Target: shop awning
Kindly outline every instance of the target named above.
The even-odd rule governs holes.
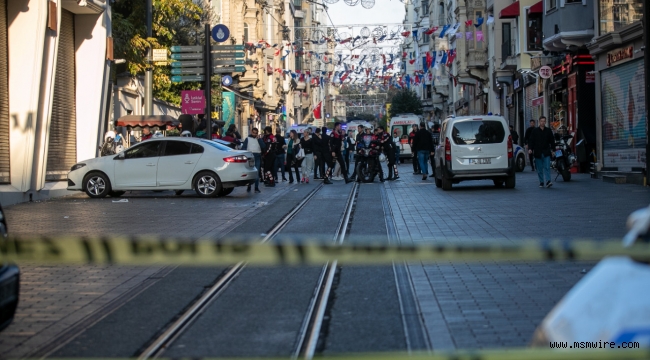
[[[539,2],[535,4],[528,9],[528,14],[542,14],[543,12],[543,1],[539,1]]]
[[[519,1],[516,1],[502,10],[500,11],[499,16],[500,19],[509,19],[516,18],[520,16],[520,6]]]

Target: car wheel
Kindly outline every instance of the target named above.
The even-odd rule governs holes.
[[[220,191],[219,195],[220,197],[229,195],[229,194],[233,192],[234,188],[224,188]]]
[[[496,180],[493,180],[494,185],[499,188],[503,186],[504,185],[504,181],[499,179],[494,179]]]
[[[526,164],[525,157],[523,154],[521,154],[517,156],[516,163],[516,171],[519,172],[523,172],[525,168]]]
[[[106,175],[98,172],[94,172],[87,175],[84,179],[83,184],[83,188],[87,195],[92,198],[102,198],[107,196],[111,191],[111,186],[109,181]]]
[[[127,192],[125,191],[111,191],[109,195],[112,197],[119,197],[125,194]]]
[[[205,198],[213,197],[220,193],[222,188],[221,181],[215,173],[208,171],[204,171],[199,173],[195,176],[194,183],[194,188],[197,194],[201,197],[207,197]]]
[[[175,190],[175,195],[180,196],[183,194],[184,190]]]
[[[452,182],[451,180],[446,178],[443,175],[441,181],[442,188],[444,191],[448,191],[452,189]]]
[[[507,189],[511,189],[515,188],[516,184],[516,178],[513,174],[513,176],[508,177],[505,182],[505,185]]]

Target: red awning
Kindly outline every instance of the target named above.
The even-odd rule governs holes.
[[[180,122],[171,116],[165,115],[127,115],[119,118],[116,122],[116,126],[136,127],[151,126],[149,127],[160,126],[167,126],[165,125],[176,126]]]
[[[543,12],[543,1],[539,1],[539,2],[535,4],[528,9],[528,14],[542,14]]]
[[[510,19],[515,18],[520,16],[520,6],[519,1],[516,1],[502,10],[500,11],[499,16],[500,19]]]

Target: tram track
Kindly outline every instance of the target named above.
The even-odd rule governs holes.
[[[186,309],[162,332],[157,335],[138,356],[138,359],[154,359],[160,357],[204,312],[237,278],[247,265],[244,261],[228,268],[216,282]],[[293,358],[301,358],[310,359],[314,356],[319,340],[328,303],[337,269],[337,261],[326,264],[322,268],[305,316],[302,323],[293,353]],[[321,183],[267,232],[260,242],[272,241],[303,209],[316,195],[324,187]],[[348,230],[359,185],[355,183],[348,196],[344,211],[339,221],[332,241],[338,244],[342,243]]]

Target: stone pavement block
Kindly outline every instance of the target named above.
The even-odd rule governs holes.
[[[14,235],[57,235],[61,234],[84,235],[137,235],[160,234],[183,237],[221,236],[240,223],[291,190],[290,186],[280,185],[273,188],[262,188],[262,194],[246,193],[245,188],[238,188],[225,198],[201,199],[189,193],[179,197],[170,192],[157,193],[149,192],[130,192],[124,195],[129,203],[112,203],[111,198],[91,199],[82,194],[39,202],[12,205],[5,208],[10,233]],[[0,334],[0,358],[13,358],[27,356],[69,329],[98,311],[130,290],[136,288],[149,278],[155,278],[162,267],[82,266],[42,266],[38,264],[21,265],[20,300],[14,322]],[[211,223],[207,214],[215,219]]]

